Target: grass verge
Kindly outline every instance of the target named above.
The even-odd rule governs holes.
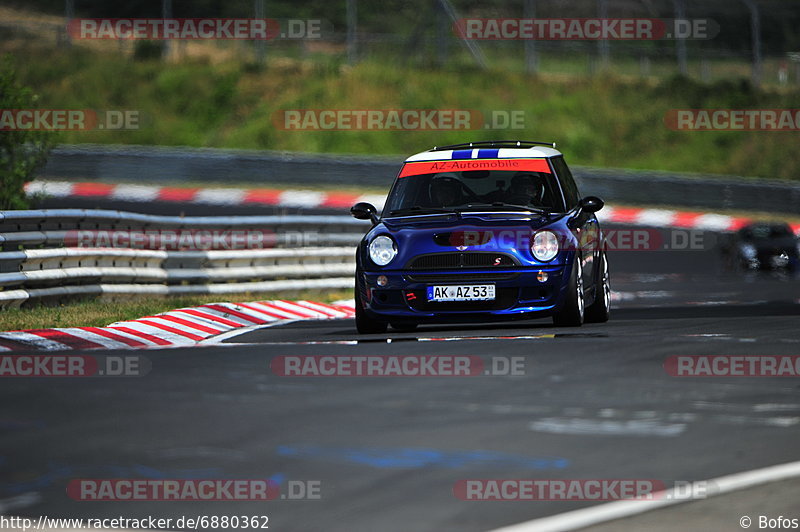
[[[41,108],[59,109],[131,110],[140,113],[139,129],[125,131],[95,130],[61,132],[61,142],[189,146],[364,154],[411,154],[434,145],[512,137],[556,141],[573,165],[756,176],[797,180],[800,175],[800,158],[796,131],[673,131],[664,124],[665,115],[673,109],[800,109],[800,91],[755,88],[745,79],[707,83],[679,77],[661,79],[631,78],[612,74],[592,76],[530,76],[495,65],[488,72],[472,68],[448,69],[423,68],[367,58],[352,67],[322,56],[298,58],[273,56],[262,70],[242,59],[215,63],[192,57],[169,63],[80,46],[59,49],[40,41],[8,39],[0,48],[13,54],[21,82],[38,92]],[[493,113],[522,112],[525,121],[520,129],[486,129],[476,122],[467,130],[286,130],[282,110],[412,109],[478,110],[491,126]]]
[[[56,306],[47,306],[41,305],[18,309],[10,309],[0,312],[0,331],[65,327],[90,326],[103,327],[117,321],[131,320],[180,308],[224,301],[242,302],[281,299],[297,300],[301,299],[328,303],[339,300],[352,298],[352,291],[339,290],[333,291],[324,291],[310,290],[304,291],[242,294],[233,296],[224,295],[193,296],[154,298],[150,296],[130,296],[125,298],[84,300]]]

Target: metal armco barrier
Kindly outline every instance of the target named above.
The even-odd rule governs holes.
[[[186,182],[222,182],[229,181],[257,183],[261,185],[276,183],[388,187],[396,175],[403,160],[403,156],[359,156],[197,148],[175,148],[136,146],[75,145],[59,147],[53,151],[42,173],[43,178],[82,180],[97,180],[105,182],[140,182],[143,175],[152,176],[164,184]],[[773,212],[800,213],[800,184],[782,181],[756,180],[734,177],[594,168],[574,166],[573,170],[584,195],[598,195],[608,202],[622,204],[675,205],[713,209],[736,209]]]
[[[343,288],[352,286],[353,281],[355,245],[370,223],[343,216],[282,216],[182,217],[154,216],[116,211],[64,209],[62,210],[0,211],[0,308],[20,305],[31,300],[68,298],[107,294],[215,294],[318,288]],[[83,247],[75,244],[82,234],[124,235],[202,234],[211,230],[251,232],[272,237],[246,249],[224,249],[231,242],[242,245],[253,244],[245,238],[193,241],[223,245],[221,249],[139,249],[112,247]]]

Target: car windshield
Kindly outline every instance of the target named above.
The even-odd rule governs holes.
[[[544,172],[525,171],[471,170],[458,172],[442,172],[407,176],[398,178],[387,201],[384,212],[391,216],[395,215],[420,214],[469,210],[520,210],[557,211],[561,209],[559,189],[552,175]]]
[[[757,239],[769,239],[791,237],[793,236],[793,232],[789,226],[785,224],[776,224],[772,225],[756,225],[745,228],[744,235],[746,238]]]

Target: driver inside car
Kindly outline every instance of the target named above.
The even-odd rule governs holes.
[[[434,206],[450,207],[464,204],[464,198],[461,183],[454,174],[440,174],[430,181],[430,196]]]
[[[523,205],[537,205],[541,203],[544,189],[542,182],[537,176],[531,173],[519,172],[512,178],[505,201],[510,204]]]

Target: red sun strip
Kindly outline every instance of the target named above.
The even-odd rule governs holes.
[[[419,175],[443,172],[453,172],[475,170],[518,171],[527,171],[547,173],[551,173],[548,161],[542,158],[534,159],[506,158],[508,159],[476,159],[454,160],[444,160],[406,163],[401,170],[399,177]]]

